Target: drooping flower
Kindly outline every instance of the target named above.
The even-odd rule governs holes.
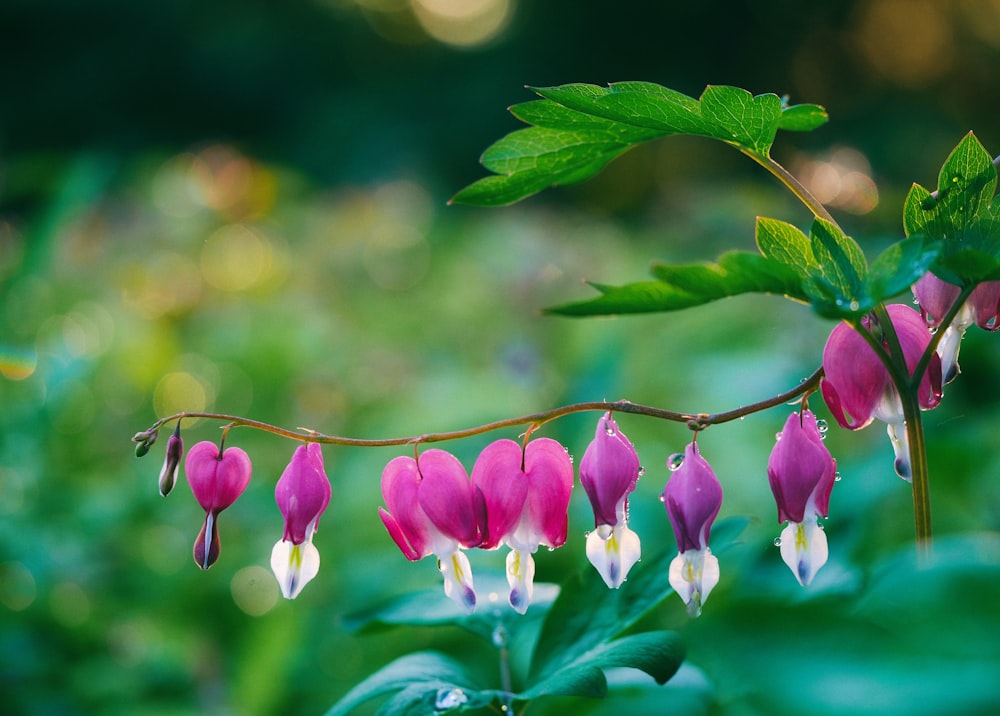
[[[608,412],[599,419],[594,439],[588,446],[580,463],[580,479],[593,508],[595,529],[587,535],[586,550],[588,558],[610,588],[618,588],[624,581],[630,569],[640,559],[640,541],[638,535],[628,528],[628,496],[635,489],[641,470],[638,456],[634,447]]]
[[[842,427],[853,430],[864,428],[875,418],[887,423],[887,431],[895,453],[895,468],[898,475],[909,481],[911,476],[908,444],[901,400],[887,370],[866,340],[848,324],[842,323],[833,329],[824,348],[823,359],[824,377],[821,381],[822,395],[833,416]],[[898,303],[886,307],[903,352],[906,365],[911,375],[931,339],[930,332],[920,315],[912,308]],[[918,387],[918,400],[921,408],[926,410],[937,406],[942,396],[941,357],[934,353]],[[871,316],[862,319],[862,330],[874,332],[878,327]]]
[[[828,558],[827,538],[817,518],[827,516],[830,497],[836,478],[836,464],[825,445],[814,414],[805,408],[801,413],[792,413],[787,420],[770,455],[767,470],[769,481],[777,506],[779,523],[788,522],[780,536],[781,556],[802,586],[807,586]]]
[[[194,496],[206,513],[206,518],[194,546],[194,558],[200,569],[207,569],[217,561],[220,551],[220,543],[217,524],[219,513],[228,507],[242,494],[250,480],[252,468],[250,460],[245,451],[236,447],[226,448],[220,456],[218,444],[208,441],[202,441],[193,446],[188,453],[185,462],[185,473]]]
[[[317,575],[320,564],[319,553],[312,540],[322,514],[328,506],[331,496],[331,487],[325,472],[321,448],[318,443],[310,443],[297,448],[277,483],[275,490],[275,499],[284,519],[284,534],[271,551],[271,567],[286,599],[295,599],[304,586]]]
[[[483,549],[495,549],[502,543],[511,548],[506,561],[510,605],[520,613],[525,613],[532,598],[535,566],[532,555],[542,545],[555,549],[565,543],[568,527],[568,507],[574,480],[572,461],[565,449],[556,440],[540,438],[529,442],[523,450],[520,444],[508,439],[499,440],[486,447],[478,457],[472,471],[472,481],[479,507]]]
[[[938,345],[937,352],[941,358],[944,383],[951,382],[960,371],[958,363],[960,344],[967,328],[974,324],[988,331],[1000,330],[1000,280],[980,283],[973,291],[947,328]],[[913,285],[912,290],[919,304],[921,313],[931,327],[937,328],[960,295],[960,286],[948,283],[928,271]]]
[[[688,607],[689,614],[697,616],[712,590],[719,581],[719,564],[708,545],[712,525],[721,507],[723,496],[722,487],[709,464],[700,454],[696,442],[691,442],[683,455],[673,455],[667,465],[672,471],[663,493],[663,501],[674,531],[679,553],[672,561],[669,568],[669,582]]]
[[[180,432],[180,421],[178,421],[174,432],[168,440],[165,455],[165,459],[159,477],[158,483],[160,494],[165,497],[171,492],[176,482],[177,472],[183,453],[183,442]]]
[[[444,578],[444,593],[470,612],[475,608],[476,599],[471,569],[467,558],[460,548],[476,547],[480,541],[471,483],[466,471],[457,458],[444,450],[430,449],[421,453],[417,459],[404,456],[394,458],[383,470],[381,488],[387,509],[379,508],[379,515],[390,535],[407,559],[416,561],[431,554],[437,555],[439,568]]]

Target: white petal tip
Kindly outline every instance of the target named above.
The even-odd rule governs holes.
[[[290,541],[280,540],[274,546],[271,557],[271,566],[285,599],[295,599],[301,592],[305,585],[309,582],[318,574],[320,563],[320,557],[318,551],[311,541],[306,541],[296,546]]]
[[[609,531],[595,530],[588,535],[586,545],[586,555],[609,588],[617,589],[623,584],[629,571],[639,559],[641,550],[639,537],[622,522]]]

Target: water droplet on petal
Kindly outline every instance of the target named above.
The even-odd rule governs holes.
[[[841,473],[838,471],[836,472],[835,473],[834,480],[838,482],[841,481],[842,477]]]
[[[816,425],[817,429],[821,435],[825,434],[828,430],[828,423],[825,419],[820,419],[816,421]]]
[[[611,436],[615,436],[615,432],[614,428],[610,425],[606,425],[606,428],[605,428],[607,435]]]
[[[645,475],[646,471],[647,470],[643,467],[641,465],[638,471],[638,477],[641,477]]]
[[[780,537],[776,537],[773,541],[775,547],[780,547],[782,542],[781,538]]]
[[[675,453],[669,457],[667,462],[667,466],[670,471],[675,471],[679,469],[683,463],[684,457],[684,453]]]
[[[661,503],[665,502],[665,496],[664,494],[660,494],[658,497],[658,498]]]

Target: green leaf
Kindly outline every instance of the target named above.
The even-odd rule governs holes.
[[[754,97],[747,91],[728,86],[709,86],[701,97],[701,112],[712,128],[711,136],[752,151],[761,156],[767,156],[777,131],[782,111],[781,100],[777,95],[767,94]]]
[[[829,118],[828,114],[822,106],[811,104],[801,104],[790,106],[784,106],[778,128],[787,131],[811,131],[825,124]]]
[[[761,253],[766,257],[791,268],[802,278],[806,278],[815,273],[819,268],[810,239],[796,227],[780,220],[758,216],[756,228],[756,243]]]
[[[801,132],[819,126],[826,121],[825,109],[816,105],[784,106],[776,94],[751,95],[747,90],[725,86],[708,86],[698,100],[662,86],[646,82],[621,82],[602,87],[582,83],[532,89],[544,99],[512,106],[512,115],[533,126],[512,132],[491,145],[481,157],[482,164],[496,175],[478,180],[456,194],[451,202],[487,206],[507,205],[552,186],[569,184],[591,177],[628,148],[653,139],[679,134],[707,137],[720,140],[752,154],[767,157],[779,127]]]
[[[835,225],[818,217],[813,223],[810,237],[814,256],[818,264],[818,273],[828,282],[837,289],[846,300],[859,300],[862,295],[862,287],[868,271],[867,262],[860,247],[854,240],[847,236]]]
[[[938,254],[938,247],[924,240],[922,236],[916,235],[895,243],[889,247],[873,261],[868,276],[865,292],[876,302],[881,302],[907,290],[930,268]]]
[[[573,695],[593,697],[604,697],[608,691],[604,669],[616,667],[629,667],[639,669],[650,675],[660,684],[666,683],[676,672],[684,658],[684,648],[682,638],[673,631],[652,631],[629,636],[602,644],[579,656],[515,697],[519,700],[530,700],[547,695]]]
[[[931,269],[943,279],[959,285],[969,285],[1000,277],[1000,200],[995,195],[997,184],[997,169],[986,150],[973,134],[969,132],[949,156],[939,173],[938,187],[934,193],[917,184],[912,187],[904,203],[904,228],[908,236],[921,235],[928,241],[940,243],[938,259]]]
[[[531,628],[555,600],[559,592],[558,585],[540,582],[535,582],[531,608],[527,615],[521,615],[510,609],[499,610],[482,610],[469,614],[452,600],[445,597],[440,588],[422,590],[401,595],[389,601],[346,616],[343,621],[346,628],[363,633],[401,625],[430,627],[445,625],[453,625],[478,635],[489,641],[498,626],[504,626],[512,636]],[[505,593],[509,587],[504,573],[496,573],[483,569],[476,572],[476,587],[480,594]]]
[[[667,566],[674,555],[670,551],[662,550],[656,554],[643,556],[620,589],[609,589],[594,570],[589,569],[571,576],[562,585],[560,593],[542,626],[529,669],[531,687],[563,668],[575,663],[598,646],[619,636],[673,593],[669,583]],[[748,521],[742,517],[719,521],[712,535],[713,552],[720,553],[738,539]]]
[[[593,299],[552,308],[547,312],[573,316],[671,311],[692,307],[730,296],[751,292],[770,293],[802,299],[801,282],[795,272],[780,263],[751,252],[731,251],[720,256],[717,263],[699,263],[673,266],[660,264],[654,266],[653,273],[658,280],[636,283],[615,287],[593,284],[603,295]]]
[[[440,653],[428,651],[412,653],[395,660],[373,674],[353,688],[336,704],[327,711],[326,716],[341,716],[348,713],[359,705],[379,696],[396,691],[409,689],[408,701],[412,703],[413,697],[425,698],[427,694],[436,694],[442,690],[460,689],[470,698],[478,695],[473,681],[468,675],[463,665]],[[387,713],[409,713],[405,710],[399,710],[406,704],[397,704],[396,709]]]

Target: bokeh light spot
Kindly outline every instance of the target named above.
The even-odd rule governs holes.
[[[201,380],[189,372],[179,371],[168,373],[161,378],[154,391],[154,407],[157,415],[171,415],[181,411],[200,412],[207,411],[209,394],[207,387]],[[194,423],[194,419],[188,419],[189,425]]]
[[[0,344],[0,375],[11,380],[23,380],[31,376],[37,368],[37,354],[33,349]]]
[[[220,290],[233,292],[249,289],[266,276],[271,264],[271,250],[267,239],[244,225],[232,224],[221,228],[208,238],[202,250],[201,261],[202,274],[207,283]]]
[[[63,582],[54,586],[49,597],[49,603],[54,618],[60,623],[68,627],[77,627],[83,624],[90,617],[90,602],[86,593],[80,585],[74,582]]]
[[[871,175],[871,167],[867,157],[858,150],[847,147],[838,147],[823,155],[818,155],[797,161],[792,170],[800,178],[807,189],[824,205],[841,209],[850,213],[860,215],[868,213],[877,206],[879,199],[878,189]]]
[[[239,570],[233,577],[231,581],[231,589],[233,600],[240,609],[250,616],[261,616],[275,607],[278,602],[280,594],[278,585],[270,571],[259,566],[251,566]]]
[[[513,13],[513,0],[412,0],[413,12],[424,31],[433,38],[444,43],[461,47],[472,47],[486,43],[496,38],[507,26]]]
[[[35,579],[31,571],[20,562],[16,561],[11,561],[0,564],[0,603],[9,609],[15,611],[22,611],[30,606],[34,602],[37,592]]]
[[[872,0],[862,11],[856,38],[862,55],[875,70],[890,81],[909,87],[927,86],[948,73],[954,63],[955,43],[950,17],[940,9],[940,4],[926,0]]]

